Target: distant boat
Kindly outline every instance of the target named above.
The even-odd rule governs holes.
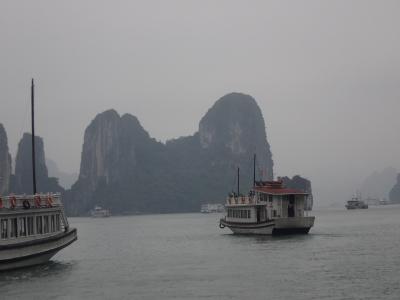
[[[349,200],[348,200],[346,205],[345,206],[348,210],[355,209],[368,209],[368,204],[367,204],[363,201],[362,201],[360,197],[356,196]]]
[[[107,209],[103,209],[103,208],[99,206],[95,206],[93,210],[91,210],[91,216],[95,218],[100,218],[109,217],[111,215],[109,210]]]
[[[203,213],[220,213],[224,212],[225,209],[223,204],[215,204],[207,203],[209,204],[205,204],[201,205],[201,209],[200,212]]]
[[[32,117],[32,161],[33,195],[18,195],[0,196],[0,271],[13,269],[40,264],[46,262],[60,250],[77,240],[77,230],[69,227],[68,221],[65,214],[60,194],[44,193],[36,194],[36,189],[34,129],[34,85],[32,79],[31,95]]]
[[[379,205],[387,205],[391,203],[385,199],[380,199],[379,201]]]
[[[307,234],[314,224],[315,216],[307,216],[305,209],[308,193],[300,190],[286,188],[281,180],[275,181],[255,181],[255,159],[254,157],[254,176],[253,187],[247,196],[240,194],[239,187],[239,168],[237,177],[238,181],[238,189],[237,193],[231,193],[227,199],[225,207],[227,214],[223,219],[220,219],[220,228],[228,227],[234,234],[251,234],[266,235],[289,234]]]

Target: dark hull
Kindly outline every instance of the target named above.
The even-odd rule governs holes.
[[[283,235],[300,234],[308,234],[310,230],[310,227],[306,228],[274,228],[272,232],[273,235]]]

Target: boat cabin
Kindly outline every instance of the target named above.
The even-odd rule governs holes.
[[[260,181],[255,183],[254,187],[247,196],[231,194],[227,199],[226,206],[227,215],[226,216],[226,221],[238,223],[256,223],[267,222],[275,219],[284,218],[289,218],[304,217],[305,211],[305,206],[308,194],[303,191],[295,189],[291,189],[284,187],[282,181]]]
[[[64,231],[68,226],[63,210],[59,193],[54,195],[17,196],[0,197],[0,245],[32,240],[42,237],[51,236]]]

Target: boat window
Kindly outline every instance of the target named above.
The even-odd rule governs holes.
[[[11,238],[16,237],[18,237],[18,227],[17,218],[11,218],[10,221],[11,225],[10,223],[10,236]]]
[[[60,215],[58,213],[56,216],[56,231],[60,231],[61,229],[60,219]]]
[[[1,229],[0,227],[1,235],[1,239],[7,239],[8,237],[8,219],[1,219],[0,225]]]
[[[44,234],[49,233],[49,216],[47,215],[45,216],[43,216],[43,223],[44,227],[43,225],[44,229],[43,232]]]
[[[37,234],[41,234],[43,233],[42,222],[42,216],[37,216],[36,219],[36,232]]]
[[[276,217],[277,215],[277,211],[275,210],[273,210],[273,217]]]
[[[248,218],[251,218],[251,210],[249,210],[248,213]]]
[[[273,196],[271,195],[269,195],[269,202],[272,202],[273,200]]]
[[[51,215],[51,232],[54,232],[55,230],[55,216],[53,215]]]
[[[26,236],[27,234],[26,221],[26,217],[20,217],[19,220],[19,235],[22,236]]]
[[[34,233],[34,218],[32,217],[27,217],[27,232],[28,236],[33,235]]]

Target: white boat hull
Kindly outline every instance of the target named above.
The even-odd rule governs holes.
[[[76,229],[70,229],[66,232],[63,232],[54,236],[49,237],[32,241],[19,243],[14,245],[0,246],[0,271],[1,271],[31,266],[46,262],[60,250],[74,242],[77,238]]]
[[[220,220],[220,228],[228,227],[234,234],[259,235],[269,235],[292,234],[307,234],[314,223],[315,217],[295,217],[291,218],[282,218],[273,220],[268,222],[260,223],[234,223],[228,222],[223,219]]]

